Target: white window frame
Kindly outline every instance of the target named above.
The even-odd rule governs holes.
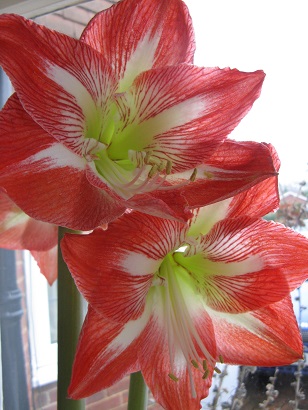
[[[15,13],[21,15],[28,18],[32,18],[37,17],[41,15],[54,12],[64,8],[79,4],[85,2],[85,0],[1,0],[0,9],[0,14],[7,13]]]
[[[41,274],[36,262],[29,251],[24,251],[24,265],[26,282],[27,304],[31,362],[32,378],[32,386],[37,387],[57,381],[57,355],[58,343],[51,343],[50,336],[49,304],[48,293],[48,284],[46,278]]]

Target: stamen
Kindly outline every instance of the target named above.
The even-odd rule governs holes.
[[[166,311],[165,309],[168,333],[168,343],[170,358],[170,365],[173,373],[174,359],[174,349],[176,345],[176,350],[180,350],[187,364],[187,368],[189,377],[192,397],[196,397],[196,392],[193,372],[193,368],[198,369],[201,373],[200,377],[204,379],[208,377],[210,373],[206,362],[215,361],[204,345],[194,324],[185,299],[181,289],[180,281],[180,277],[186,270],[182,270],[175,271],[178,267],[170,253],[164,260],[161,274],[166,278]],[[205,359],[201,359],[197,349],[200,349],[202,355]],[[171,373],[172,377],[175,374]]]
[[[209,375],[209,369],[205,370],[204,375],[203,373],[202,379],[206,379]]]
[[[190,177],[190,181],[193,182],[195,181],[197,174],[197,168],[195,168],[191,176]]]
[[[149,163],[149,160],[152,155],[152,151],[147,151],[144,159],[144,163],[147,164]]]
[[[165,184],[167,176],[171,174],[173,164],[171,160],[161,159],[153,155],[153,151],[129,151],[127,159],[112,160],[109,156],[105,144],[99,143],[102,148],[98,153],[95,145],[96,155],[88,150],[85,157],[87,161],[95,161],[96,169],[106,182],[110,186],[121,196],[125,199],[129,199],[135,195],[153,191],[154,190],[172,190],[186,185],[195,180],[197,173],[197,169],[194,169],[189,179],[175,185],[169,184]]]
[[[162,160],[158,166],[158,172],[161,172],[166,168],[167,164],[166,166],[166,161]]]
[[[223,365],[224,361],[223,356],[221,355],[219,355],[219,359],[220,363],[222,363]]]
[[[215,367],[214,370],[217,374],[221,374],[221,370],[217,367]]]
[[[179,380],[176,376],[171,373],[168,374],[168,375],[170,378],[171,379],[176,382]]]
[[[148,178],[151,178],[156,174],[158,170],[158,167],[155,163],[150,170],[148,174]]]
[[[199,365],[198,364],[195,360],[191,360],[192,365],[197,369],[199,369]]]
[[[203,366],[203,370],[206,370],[204,371],[208,370],[208,366],[206,360],[203,360],[202,364]]]
[[[172,162],[169,160],[167,160],[166,170],[166,174],[169,175],[170,175],[172,168]]]

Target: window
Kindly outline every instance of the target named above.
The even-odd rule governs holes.
[[[32,386],[34,387],[52,382],[57,380],[57,336],[56,332],[57,326],[57,283],[54,283],[52,287],[49,286],[44,276],[41,274],[36,262],[28,251],[24,251],[24,265],[26,281],[26,286],[30,347],[32,378]]]

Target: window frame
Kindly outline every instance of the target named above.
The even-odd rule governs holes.
[[[15,13],[23,16],[29,18],[34,18],[39,16],[57,11],[62,9],[68,7],[82,3],[85,3],[85,0],[8,0],[4,0],[2,5],[0,5],[0,14],[7,13]]]
[[[36,262],[29,251],[24,251],[23,254],[26,285],[27,312],[31,362],[32,386],[33,388],[51,383],[57,381],[57,357],[58,343],[52,343],[50,339],[49,301],[48,296],[48,284],[45,277],[41,274]]]

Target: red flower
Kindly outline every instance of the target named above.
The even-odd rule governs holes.
[[[129,213],[109,224],[108,231],[96,230],[88,235],[66,235],[61,244],[64,257],[79,289],[91,305],[80,337],[69,394],[74,398],[88,396],[115,383],[126,374],[140,369],[156,400],[166,409],[184,408],[192,410],[200,408],[200,400],[207,395],[215,362],[222,356],[226,363],[249,365],[277,366],[293,362],[302,356],[302,343],[289,294],[307,278],[308,239],[281,225],[264,220],[262,216],[277,207],[277,178],[271,178],[242,194],[196,211],[193,219],[186,225],[135,212]]]
[[[42,274],[44,275],[51,285],[57,277],[57,250],[58,230],[56,226],[51,224],[35,220],[27,215],[16,206],[4,192],[0,191],[0,247],[7,249],[28,249],[37,262]]]
[[[213,68],[200,68],[193,65],[194,40],[190,17],[184,3],[179,0],[125,0],[96,15],[86,28],[79,41],[15,15],[0,15],[0,63],[9,75],[17,94],[10,99],[0,116],[0,138],[1,172],[0,183],[19,207],[32,217],[74,229],[89,230],[116,218],[129,208],[157,216],[185,221],[187,209],[205,205],[236,194],[275,173],[270,152],[265,145],[254,143],[223,143],[228,135],[246,114],[259,95],[264,76],[264,72],[243,73],[236,70]],[[246,156],[240,157],[243,150]]]

